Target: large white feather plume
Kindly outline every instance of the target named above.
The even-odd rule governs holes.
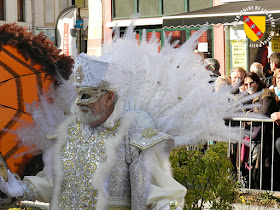
[[[225,89],[224,91],[214,92],[214,84],[209,82],[210,79],[209,72],[205,70],[205,64],[202,63],[201,57],[193,52],[197,44],[197,40],[206,29],[203,29],[191,36],[189,40],[178,48],[174,48],[175,43],[169,44],[170,37],[166,38],[160,52],[158,52],[159,47],[159,43],[154,34],[148,42],[146,39],[145,30],[142,35],[143,38],[139,46],[131,25],[127,30],[124,36],[120,38],[118,35],[118,29],[114,30],[116,35],[111,43],[105,43],[102,49],[103,52],[101,57],[95,58],[98,60],[109,62],[110,66],[106,78],[117,92],[118,96],[123,100],[123,111],[134,110],[144,110],[151,116],[157,129],[173,136],[177,145],[186,145],[210,140],[227,141],[230,139],[233,141],[240,141],[241,137],[239,128],[233,128],[229,129],[225,124],[224,119],[242,116],[242,109],[246,107],[242,104],[249,98],[234,98],[229,89]],[[23,144],[28,146],[35,145],[36,150],[46,151],[52,143],[45,135],[52,134],[65,117],[65,112],[69,112],[71,105],[74,100],[74,90],[66,80],[58,90],[51,88],[48,93],[54,99],[53,103],[49,103],[46,96],[42,96],[40,102],[32,106],[31,112],[34,120],[34,124],[19,129],[17,133]]]
[[[131,25],[127,30],[123,37],[115,37],[112,43],[106,43],[103,47],[103,55],[97,59],[109,62],[111,66],[110,70],[107,74],[107,79],[116,90],[119,97],[123,99],[124,103],[124,110],[143,110],[149,113],[158,129],[173,136],[177,145],[186,145],[204,141],[213,140],[227,141],[230,139],[234,141],[241,140],[239,128],[233,128],[229,129],[225,124],[224,119],[229,118],[236,117],[241,115],[244,101],[234,98],[230,91],[224,91],[214,92],[213,83],[209,83],[210,78],[209,72],[205,70],[205,65],[201,61],[201,57],[193,52],[197,44],[198,37],[206,30],[206,27],[190,37],[188,41],[178,48],[168,42],[168,38],[164,40],[164,43],[159,54],[159,43],[154,34],[150,41],[146,41],[145,30],[142,36],[143,38],[139,46]]]

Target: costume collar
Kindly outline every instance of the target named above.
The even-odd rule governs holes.
[[[107,128],[111,128],[115,126],[115,122],[119,119],[121,114],[122,114],[123,110],[123,101],[122,99],[118,99],[115,105],[114,110],[110,116],[103,124],[104,127]]]

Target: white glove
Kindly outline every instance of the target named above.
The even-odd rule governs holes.
[[[161,209],[164,210],[171,210],[169,206],[165,206]],[[175,210],[182,210],[182,209],[179,205],[178,208],[177,206]]]
[[[170,206],[169,205],[165,205],[162,209],[161,207],[161,210],[171,210]],[[181,210],[183,209],[179,206],[177,206],[175,210]]]
[[[20,197],[24,195],[24,190],[22,186],[18,180],[16,178],[10,171],[11,170],[7,170],[8,183],[7,181],[6,183],[2,177],[0,177],[0,190],[8,196],[11,197]]]

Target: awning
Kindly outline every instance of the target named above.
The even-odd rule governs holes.
[[[207,22],[209,26],[210,25],[215,25],[219,24],[228,25],[234,25],[237,16],[240,15],[240,12],[246,10],[243,15],[265,15],[265,11],[261,10],[267,10],[271,15],[275,21],[280,21],[280,0],[266,0],[264,1],[256,1],[236,2],[228,3],[221,5],[205,9],[192,12],[175,15],[163,17],[163,28],[175,28],[192,27],[196,27],[206,25]],[[242,16],[239,21],[243,21]]]

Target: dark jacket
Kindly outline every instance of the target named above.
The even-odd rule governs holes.
[[[270,115],[276,111],[276,105],[275,94],[267,88],[265,88],[263,93],[255,98],[253,99],[252,104],[256,103],[260,103],[260,107],[254,107],[254,110],[251,111],[270,117]],[[272,123],[264,123],[263,138],[263,161],[268,158],[270,159],[271,154],[272,140]],[[261,134],[262,136],[261,129],[260,129],[255,138],[252,139],[253,142],[257,143],[257,144],[261,142]],[[256,127],[261,126],[261,123],[255,122],[254,122],[252,127]]]

